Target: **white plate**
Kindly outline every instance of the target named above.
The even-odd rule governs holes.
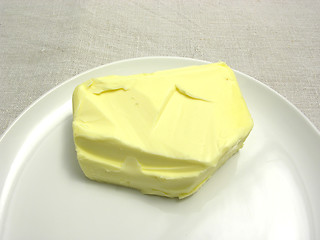
[[[73,144],[71,123],[72,119],[71,98],[74,87],[89,78],[112,74],[125,75],[207,63],[199,60],[171,57],[152,57],[122,61],[99,67],[81,74],[65,82],[42,97],[20,116],[4,135],[0,141],[0,187],[2,191],[0,201],[1,239],[160,239],[320,239],[320,184],[320,134],[312,124],[293,106],[272,90],[249,76],[236,72],[241,89],[254,119],[255,125],[242,150],[231,159],[193,196],[182,201],[153,196],[146,196],[135,190],[91,181],[85,178],[78,165]]]

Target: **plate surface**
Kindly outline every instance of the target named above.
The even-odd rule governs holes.
[[[242,150],[234,156],[193,196],[183,200],[169,199],[161,197],[144,195],[135,190],[87,180],[78,165],[72,138],[72,113],[71,96],[75,86],[90,78],[113,74],[126,75],[208,63],[199,60],[171,57],[151,57],[121,61],[102,66],[81,74],[67,81],[43,96],[21,115],[0,139],[0,198],[0,239],[171,239],[320,239],[320,190],[319,186],[320,174],[320,134],[312,124],[294,107],[274,91],[252,78],[239,72],[235,72],[244,97],[254,120],[255,125]]]

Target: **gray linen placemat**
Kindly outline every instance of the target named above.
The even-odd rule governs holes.
[[[274,89],[298,107],[313,123],[319,130],[320,126],[320,13],[320,1],[264,1],[260,0],[240,1],[167,1],[100,1],[96,0],[86,1],[42,1],[0,0],[0,135],[22,111],[43,94],[60,83],[81,72],[97,66],[117,60],[143,56],[178,56],[196,58],[214,62],[220,60],[227,62],[231,67],[254,77]]]

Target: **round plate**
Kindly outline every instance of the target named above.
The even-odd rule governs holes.
[[[42,97],[23,113],[6,132],[0,141],[0,187],[1,191],[0,206],[0,239],[160,239],[320,239],[320,190],[319,186],[320,174],[320,134],[316,129],[296,108],[275,92],[251,77],[235,71],[242,92],[254,120],[255,125],[243,148],[224,165],[195,195],[183,200],[144,195],[135,190],[88,180],[83,174],[77,162],[72,135],[72,107],[71,98],[74,88],[87,79],[111,74],[126,75],[209,63],[201,60],[172,57],[151,57],[121,61],[102,66],[81,74],[65,82]]]

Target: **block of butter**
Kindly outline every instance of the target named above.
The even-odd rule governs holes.
[[[221,62],[217,63],[128,76],[108,76],[89,80],[76,87],[73,96],[73,132],[78,161],[85,175],[90,179],[138,189],[143,193],[172,197],[184,198],[194,193],[222,164],[242,147],[243,143],[253,127],[253,121],[241,93],[234,73],[226,64]]]

